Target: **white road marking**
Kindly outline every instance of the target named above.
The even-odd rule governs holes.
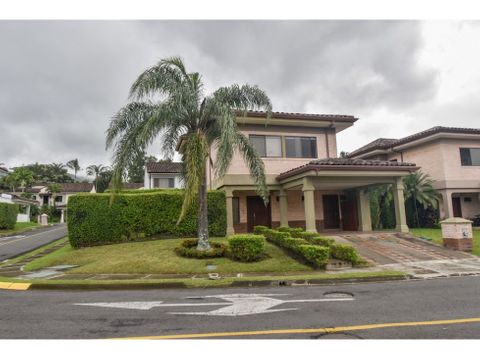
[[[73,305],[114,308],[144,310],[149,310],[155,307],[188,307],[211,306],[223,306],[215,310],[203,312],[170,312],[170,314],[183,315],[231,316],[238,316],[299,310],[296,308],[274,309],[271,308],[286,303],[311,303],[328,302],[351,301],[355,298],[332,298],[314,299],[284,300],[276,299],[269,296],[283,296],[286,294],[226,294],[224,295],[217,295],[201,297],[199,299],[219,298],[227,302],[193,303],[170,303],[166,304],[162,301],[156,301],[144,302],[140,301],[128,302],[112,302],[90,303],[76,303]]]

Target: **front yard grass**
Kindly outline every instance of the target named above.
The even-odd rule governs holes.
[[[313,272],[312,268],[289,257],[280,248],[266,242],[266,259],[257,262],[245,263],[234,261],[228,258],[196,259],[184,258],[176,255],[174,249],[182,243],[183,239],[164,239],[140,242],[109,245],[78,249],[73,249],[69,244],[54,252],[31,262],[24,267],[27,272],[47,267],[59,265],[79,265],[67,273],[76,274],[201,274],[212,272],[223,274],[249,273],[268,274],[279,274]],[[210,240],[226,243],[226,238],[213,238]],[[216,265],[217,269],[207,269],[207,265]]]
[[[441,229],[421,228],[414,228],[409,231],[414,235],[420,237],[426,238],[439,245],[443,245],[443,241],[441,231]],[[473,249],[472,254],[477,255],[475,256],[480,256],[480,230],[473,230]]]
[[[14,229],[2,230],[0,230],[0,236],[6,236],[24,232],[25,231],[41,226],[38,223],[34,222],[22,222],[18,223],[18,221],[15,225]]]

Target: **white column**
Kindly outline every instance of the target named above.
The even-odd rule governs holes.
[[[402,177],[398,177],[393,185],[393,193],[395,209],[396,223],[396,230],[400,232],[409,232],[409,228],[406,222],[406,215],[403,190],[404,190]]]
[[[310,179],[304,177],[304,183],[302,188],[304,199],[305,216],[306,226],[306,232],[317,232],[316,225],[315,206],[314,191],[315,189]]]
[[[282,188],[279,192],[279,200],[280,220],[280,226],[288,227],[288,207],[287,192],[284,190]]]

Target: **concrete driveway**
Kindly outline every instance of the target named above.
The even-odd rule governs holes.
[[[354,246],[362,257],[374,264],[384,269],[403,271],[417,278],[427,278],[472,275],[480,275],[480,258],[468,253],[446,249],[429,241],[418,238],[409,234],[391,233],[337,233],[332,236],[340,243],[344,243]]]

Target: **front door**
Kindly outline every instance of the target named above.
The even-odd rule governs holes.
[[[358,217],[356,197],[352,196],[348,196],[343,200],[341,202],[342,224],[343,231],[358,231]]]
[[[264,226],[271,227],[271,209],[270,202],[267,207],[261,198],[257,196],[247,196],[247,232],[253,232],[254,227],[258,225]]]
[[[324,223],[324,229],[340,229],[340,220],[339,216],[340,214],[339,210],[338,195],[323,195],[323,201]]]
[[[455,217],[462,217],[461,200],[462,199],[458,197],[454,197],[453,199],[452,197],[453,215]]]

